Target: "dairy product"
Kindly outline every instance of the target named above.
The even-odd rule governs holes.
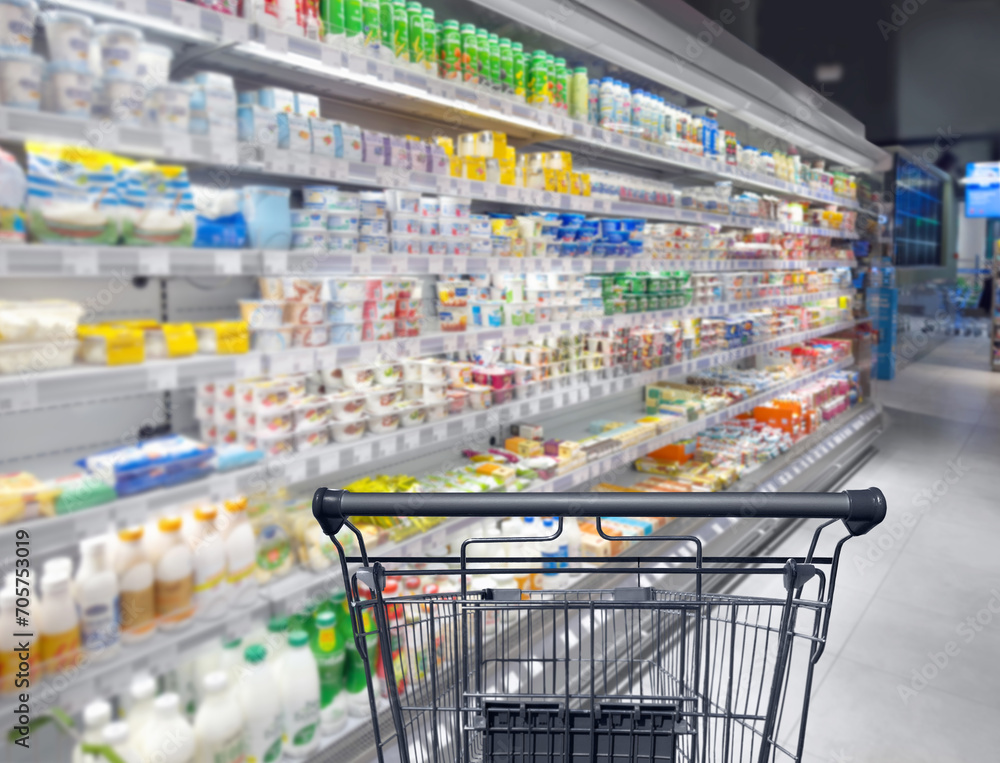
[[[62,671],[76,664],[79,657],[80,643],[80,629],[76,606],[71,593],[70,578],[65,569],[61,568],[43,575],[41,583],[42,600],[39,621],[39,628],[41,636],[41,655],[44,673],[52,673]]]
[[[195,527],[189,539],[194,561],[194,599],[199,616],[214,618],[224,614],[228,592],[226,557],[226,548],[223,536],[214,528],[217,512],[214,507],[199,507],[194,512]]]
[[[30,52],[35,29],[36,17],[38,13],[38,8],[34,0],[1,0],[0,5],[0,47],[18,53],[26,53]]]
[[[142,32],[132,27],[111,23],[98,25],[94,30],[92,48],[96,50],[96,57],[98,65],[97,73],[101,75],[113,74],[132,79],[138,76],[138,59],[139,47],[142,40]]]
[[[195,763],[243,763],[245,752],[244,718],[239,703],[228,693],[229,683],[226,672],[217,671],[207,674],[204,681],[205,696],[197,711],[194,724],[196,743]]]
[[[144,734],[145,726],[153,715],[156,690],[156,681],[150,674],[141,674],[134,677],[130,685],[129,694],[130,703],[126,716],[128,724],[130,744],[134,749],[138,750]]]
[[[293,631],[289,636],[287,650],[281,659],[281,680],[280,684],[287,740],[286,753],[289,757],[302,758],[314,751],[319,741],[320,705],[320,686],[316,662],[308,646],[309,637],[305,631]]]
[[[103,740],[103,731],[110,721],[111,717],[111,707],[109,703],[103,700],[96,700],[85,706],[83,713],[84,730],[80,742],[74,747],[72,755],[72,763],[94,763],[93,756],[86,754],[82,751],[82,745],[86,744],[93,745],[101,744]]]
[[[267,649],[260,645],[252,645],[243,652],[248,670],[237,689],[237,698],[244,715],[247,734],[246,763],[274,763],[282,757],[284,719],[279,685],[270,668]]]
[[[122,721],[117,721],[104,726],[101,737],[101,743],[110,748],[122,763],[142,763],[137,747],[131,739],[129,723]]]
[[[79,612],[81,640],[84,650],[93,657],[102,659],[110,655],[119,644],[120,635],[118,583],[111,562],[108,536],[98,536],[80,542],[81,562],[75,581],[74,594]]]
[[[115,571],[118,578],[121,632],[123,642],[130,643],[143,640],[155,631],[156,623],[156,615],[154,589],[154,570],[142,546],[144,531],[142,527],[122,529],[118,534],[119,541],[115,555]]]
[[[159,620],[159,627],[167,630],[187,624],[194,612],[193,599],[193,564],[191,552],[181,535],[181,519],[174,517],[162,518],[158,523],[159,535],[152,544],[150,555],[154,564],[156,609]]]
[[[40,109],[43,70],[45,65],[44,59],[39,56],[24,52],[4,51],[0,50],[0,103],[6,106],[32,110]],[[8,7],[0,3],[0,9]]]
[[[145,761],[155,761],[159,763],[194,763],[196,746],[194,730],[181,714],[179,696],[175,693],[167,693],[155,699],[152,715],[147,724],[139,752]]]
[[[27,684],[23,683],[26,678],[33,684],[39,676],[39,666],[37,638],[29,622],[28,627],[7,627],[0,634],[0,693],[7,693],[26,688]],[[7,578],[8,583],[0,593],[0,622],[14,625],[17,614],[18,598],[26,599],[29,591],[25,582],[12,574]],[[29,647],[28,659],[23,661],[18,653],[25,642]]]
[[[70,62],[87,65],[93,30],[93,21],[87,16],[73,12],[48,9],[42,17],[48,46],[49,60],[53,62]]]

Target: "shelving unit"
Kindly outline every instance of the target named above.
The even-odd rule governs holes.
[[[724,181],[770,195],[864,211],[852,200],[585,124],[490,91],[445,81],[366,51],[301,39],[179,0],[43,0],[43,4],[135,26],[175,48],[174,75],[203,70],[224,71],[245,82],[283,86],[320,95],[345,115],[355,110],[411,128],[447,124],[451,131],[504,130],[516,144],[565,149],[616,168],[685,184]],[[410,338],[235,356],[204,356],[115,367],[84,367],[0,378],[0,425],[10,443],[30,442],[40,464],[69,464],[72,456],[104,446],[155,407],[165,408],[174,431],[189,431],[194,421],[180,414],[194,387],[206,380],[308,372],[333,364],[442,354],[590,331],[602,331],[838,299],[845,314],[855,292],[840,289],[655,311],[451,333],[433,332]],[[254,277],[296,274],[431,277],[455,273],[547,273],[592,274],[666,270],[720,273],[854,268],[854,259],[792,260],[717,258],[530,258],[339,254],[290,251],[27,245],[0,245],[0,274],[7,290],[37,298],[52,290],[81,301],[115,279],[126,285],[126,294],[107,315],[182,320],[235,316],[235,300],[253,293]],[[167,508],[199,501],[219,502],[278,477],[299,493],[324,485],[342,485],[363,471],[448,463],[471,437],[500,437],[514,420],[586,419],[600,409],[633,409],[644,385],[751,358],[768,350],[829,335],[854,326],[853,317],[635,374],[615,369],[579,372],[523,387],[513,401],[386,434],[264,460],[253,466],[131,496],[79,512],[0,526],[0,546],[9,547],[18,528],[30,530],[35,566],[56,554],[71,554],[80,539],[146,521]],[[855,240],[856,233],[704,211],[555,193],[334,159],[199,136],[0,108],[0,143],[48,139],[188,165],[194,172],[225,172],[234,185],[262,182],[292,187],[323,182],[363,189],[393,188],[471,198],[480,210],[540,210]],[[559,29],[542,23],[557,0],[490,0],[492,10],[534,30],[600,55],[621,68],[720,108],[734,125],[758,127],[830,161],[862,171],[874,170],[886,159],[836,107],[819,109],[810,125],[790,123],[805,94],[758,60],[736,62],[715,49],[677,74],[663,53],[678,54],[685,42],[663,26],[638,27],[634,49],[626,49],[618,22],[598,49],[593,37],[607,11],[595,0],[581,0],[577,15]],[[137,670],[170,672],[200,643],[240,635],[269,616],[296,611],[303,603],[340,585],[339,569],[318,573],[298,568],[264,586],[254,604],[126,648],[73,674],[57,691],[59,705],[74,713],[93,697],[118,694]],[[879,406],[867,401],[822,428],[782,456],[749,473],[734,490],[828,490],[885,426]],[[605,477],[625,473],[631,461],[852,363],[848,358],[550,480],[530,485],[532,492],[583,490]],[[724,555],[757,547],[781,529],[775,522],[714,520],[672,523],[669,532],[699,536],[709,552]],[[310,763],[370,763],[373,747],[370,721],[353,719],[312,758]],[[454,520],[380,550],[383,555],[428,554],[448,534],[473,527],[470,520]],[[634,0],[613,3],[622,22],[642,18]],[[0,695],[0,711],[12,711],[11,697]],[[663,553],[662,544],[649,544],[641,553]],[[36,696],[57,685],[46,677]]]

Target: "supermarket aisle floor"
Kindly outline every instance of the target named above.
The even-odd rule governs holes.
[[[834,602],[828,648],[816,671],[805,758],[806,763],[964,763],[999,760],[1000,726],[1000,561],[996,541],[1000,534],[1000,482],[1000,375],[987,371],[988,346],[983,339],[955,338],[940,346],[877,391],[892,424],[878,444],[880,453],[851,478],[845,488],[876,486],[885,491],[889,512],[886,522],[869,535],[845,545]],[[802,526],[782,544],[782,551],[803,553],[812,530]]]

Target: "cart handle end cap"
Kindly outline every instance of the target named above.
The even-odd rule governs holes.
[[[314,495],[312,503],[312,509],[314,517],[320,525],[324,533],[332,539],[344,525],[346,519],[342,512],[342,500],[343,494],[348,491],[326,488],[318,488]]]
[[[883,521],[887,512],[886,500],[880,489],[874,487],[870,489],[845,491],[849,500],[849,515],[843,522],[851,534],[855,537],[866,534]]]

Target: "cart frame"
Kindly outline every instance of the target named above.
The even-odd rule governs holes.
[[[841,549],[849,538],[867,533],[885,519],[885,498],[877,488],[832,494],[426,494],[422,495],[362,494],[322,488],[314,494],[313,513],[338,550],[357,653],[364,665],[378,759],[396,742],[402,763],[584,763],[802,760],[813,670],[825,647]],[[697,536],[611,536],[601,524],[605,517],[703,517],[823,519],[804,557],[706,557]],[[467,538],[458,557],[370,559],[361,532],[347,517],[410,516],[498,518],[541,515],[555,517],[555,532],[538,538]],[[490,556],[470,557],[470,548],[479,544],[556,542],[562,534],[564,517],[594,518],[597,533],[608,542],[676,541],[687,555],[616,557],[598,567],[591,558],[507,557],[503,566]],[[636,575],[634,588],[525,592],[509,588],[470,589],[470,579],[507,573],[512,565],[517,573],[550,577],[564,574]],[[705,576],[781,576],[784,596],[769,598],[723,595],[702,590]],[[389,579],[419,576],[458,581],[453,591],[384,597]],[[694,576],[693,593],[658,590],[651,582],[664,573]],[[828,558],[814,555],[822,532],[840,520],[847,530]],[[803,643],[804,685],[791,684],[793,649]],[[346,526],[355,536],[361,556],[348,558],[336,534]],[[792,712],[799,728],[782,743],[778,727]],[[394,730],[384,734],[379,722],[380,708],[388,705]],[[386,564],[436,565],[439,569],[387,569]],[[809,582],[816,581],[815,595],[803,596]]]

